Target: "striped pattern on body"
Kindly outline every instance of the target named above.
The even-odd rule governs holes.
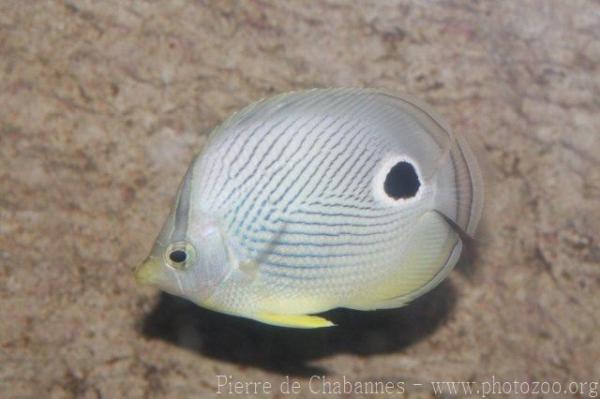
[[[222,220],[223,228],[240,258],[260,262],[260,278],[263,285],[279,291],[350,297],[360,284],[379,281],[403,266],[399,262],[407,252],[408,239],[422,214],[438,209],[467,232],[472,233],[481,213],[480,176],[472,170],[473,156],[439,119],[421,104],[374,90],[338,89],[334,90],[314,90],[283,95],[251,105],[233,116],[211,134],[208,144],[194,166],[194,184],[202,188],[201,195],[195,198],[192,207]],[[399,154],[412,159],[423,180],[419,199],[396,205],[379,202],[374,194],[374,178],[385,159]]]

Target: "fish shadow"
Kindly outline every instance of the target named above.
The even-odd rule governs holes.
[[[484,265],[482,253],[482,246],[490,243],[490,237],[492,237],[489,228],[485,220],[481,222],[477,232],[477,238],[468,237],[463,237],[463,249],[458,261],[454,269],[464,277],[471,282],[475,281],[478,276],[481,272],[481,266]]]
[[[456,292],[450,281],[446,280],[437,288],[403,308],[365,312],[342,309],[337,309],[321,314],[336,323],[336,327],[310,330],[281,328],[263,324],[252,320],[226,315],[204,309],[188,301],[165,293],[161,294],[156,306],[141,322],[141,334],[150,339],[160,339],[205,356],[245,366],[257,367],[284,375],[300,376],[325,375],[328,371],[311,365],[309,361],[341,353],[346,353],[367,356],[382,353],[398,352],[424,339],[444,323],[456,303]]]

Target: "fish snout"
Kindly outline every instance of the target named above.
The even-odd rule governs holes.
[[[156,257],[150,256],[134,269],[134,275],[136,280],[138,284],[142,284],[146,285],[155,283],[158,279],[161,268],[161,262]]]

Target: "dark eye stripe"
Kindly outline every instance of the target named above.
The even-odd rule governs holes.
[[[186,233],[188,228],[188,224],[190,208],[190,200],[192,180],[193,173],[191,173],[191,167],[186,174],[181,184],[181,185],[175,212],[175,222],[174,224],[175,228],[170,239],[172,241],[184,241],[186,237]]]

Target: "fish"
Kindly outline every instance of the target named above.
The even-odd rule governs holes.
[[[478,161],[465,136],[453,133],[446,121],[427,105],[412,97],[378,89],[337,88],[305,90],[276,95],[245,107],[212,130],[201,152],[193,159],[177,191],[175,201],[147,259],[134,270],[137,281],[187,299],[207,309],[276,326],[295,328],[318,328],[336,325],[318,314],[334,308],[346,308],[366,311],[402,307],[437,286],[455,266],[469,237],[473,237],[482,215],[484,196],[483,179]]]

